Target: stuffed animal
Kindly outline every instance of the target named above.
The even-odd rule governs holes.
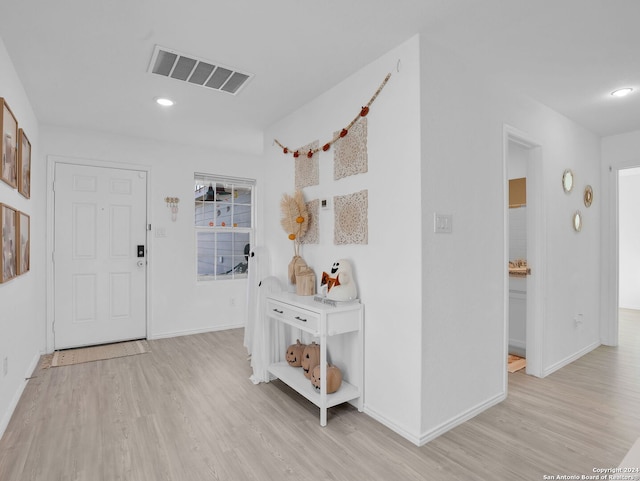
[[[339,301],[349,301],[357,298],[357,288],[352,273],[351,265],[349,261],[344,258],[333,263],[330,275],[323,271],[321,285],[327,285],[327,293],[326,298]]]

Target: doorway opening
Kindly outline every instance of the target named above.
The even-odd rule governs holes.
[[[618,326],[618,336],[622,337],[625,324],[640,323],[640,245],[638,241],[640,234],[640,167],[632,167],[618,170],[618,216]]]
[[[530,161],[530,148],[512,140],[508,140],[507,166],[509,182],[509,200],[508,204],[509,230],[509,307],[508,368],[509,372],[515,372],[526,367],[526,328],[527,294],[527,276],[530,269],[527,259],[527,166]]]
[[[508,370],[508,360],[510,354],[526,358],[526,374],[542,377],[543,355],[542,347],[544,318],[543,290],[544,282],[544,249],[545,227],[543,217],[542,160],[542,149],[540,145],[525,134],[505,125],[504,134],[504,145],[505,201],[504,205],[505,227],[505,250],[504,254],[505,270],[505,363]],[[510,187],[512,187],[514,195],[509,198]]]

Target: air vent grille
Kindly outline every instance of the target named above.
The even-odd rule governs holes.
[[[183,54],[167,48],[156,46],[152,56],[148,71],[155,74],[187,82],[207,88],[237,95],[254,75],[244,72],[240,72],[235,69],[214,62]]]

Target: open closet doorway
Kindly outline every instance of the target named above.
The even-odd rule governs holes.
[[[526,374],[542,377],[542,351],[544,316],[544,308],[542,291],[544,284],[544,250],[545,226],[543,220],[542,147],[524,134],[505,125],[504,136],[505,211],[505,329],[507,342],[505,348],[505,363],[508,369],[509,353],[526,358]]]
[[[640,245],[638,241],[640,237],[640,167],[622,169],[618,171],[618,281],[619,290],[618,297],[619,302],[618,317],[618,337],[625,336],[625,332],[637,332],[636,328],[631,330],[631,324],[640,325]]]

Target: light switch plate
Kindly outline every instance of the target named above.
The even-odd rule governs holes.
[[[448,214],[440,214],[434,213],[434,233],[452,233],[452,215]]]

